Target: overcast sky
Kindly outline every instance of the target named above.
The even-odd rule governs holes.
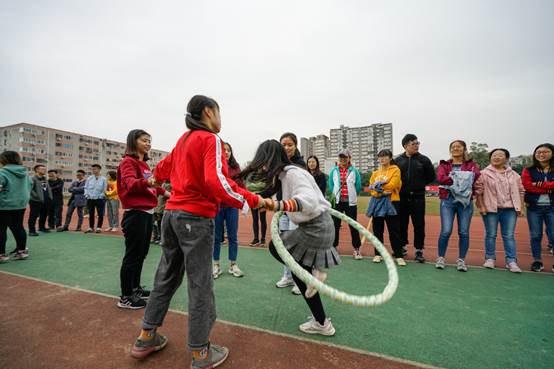
[[[169,151],[185,130],[184,115],[186,104],[193,94],[206,94],[218,100],[222,110],[222,137],[233,145],[236,157],[242,163],[250,159],[261,140],[278,137],[287,130],[300,136],[323,134],[340,125],[358,126],[381,122],[393,122],[395,153],[401,152],[400,140],[405,133],[416,133],[422,143],[420,150],[434,161],[448,156],[448,143],[455,138],[507,147],[514,155],[530,152],[538,143],[554,141],[554,1],[519,0],[353,1],[346,0],[214,1],[16,1],[0,0],[0,126],[26,122],[123,141],[129,129],[142,128],[153,134],[153,147]]]

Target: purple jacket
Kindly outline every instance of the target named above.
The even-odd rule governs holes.
[[[453,184],[453,180],[451,179],[449,175],[452,170],[452,159],[447,161],[441,160],[438,169],[438,173],[437,178],[440,185],[444,185],[449,186]],[[471,159],[464,162],[461,167],[461,171],[470,171],[474,172],[475,176],[474,177],[473,196],[475,196],[475,183],[480,175],[480,171],[478,165]],[[439,189],[439,199],[447,199],[450,192],[446,189],[441,187]]]

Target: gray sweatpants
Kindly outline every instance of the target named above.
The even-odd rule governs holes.
[[[188,344],[190,349],[201,349],[209,343],[210,332],[216,319],[215,299],[213,291],[212,260],[214,237],[214,220],[194,215],[190,213],[178,210],[167,210],[164,215],[162,223],[162,256],[155,276],[154,287],[147,304],[143,322],[143,328],[152,328],[161,326],[166,315],[172,298],[177,289],[180,285],[186,271],[188,282],[188,315],[189,321]]]

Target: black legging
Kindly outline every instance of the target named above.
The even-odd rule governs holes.
[[[7,229],[9,228],[13,235],[16,242],[16,251],[24,251],[26,248],[26,242],[27,238],[25,230],[23,226],[23,221],[25,209],[20,209],[18,210],[0,210],[0,254],[5,254],[7,250],[5,250],[7,239]]]
[[[307,288],[306,284],[301,280],[292,272],[292,277],[297,286],[301,292],[304,299],[308,305],[311,312],[313,316],[318,323],[322,325],[325,323],[326,316],[319,293],[317,293],[311,298],[306,298],[304,294]],[[282,260],[278,254],[272,241],[270,241],[269,246],[269,250],[273,257],[278,261],[283,264],[284,264]],[[300,264],[303,268],[311,274],[313,268]]]
[[[251,209],[253,218],[253,225],[254,239],[260,241],[258,240],[262,240],[265,241],[266,231],[267,230],[266,211],[261,211],[258,209]],[[261,238],[257,237],[259,236],[259,229],[258,218],[261,225]]]

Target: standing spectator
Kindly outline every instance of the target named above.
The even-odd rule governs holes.
[[[165,191],[164,195],[160,195],[156,198],[158,198],[158,202],[157,206],[154,210],[153,225],[153,234],[152,239],[153,243],[157,244],[161,244],[161,227],[164,211],[165,213],[165,208],[167,201],[170,197],[171,189],[171,185],[169,181],[165,181],[160,187]]]
[[[244,273],[240,269],[237,264],[238,250],[238,233],[239,211],[237,208],[229,207],[222,205],[215,219],[215,230],[213,260],[213,276],[215,280],[221,275],[220,256],[222,230],[225,224],[227,232],[228,246],[228,252],[229,266],[228,273],[235,277],[243,277]],[[231,144],[224,142],[224,152],[228,168],[228,176],[235,181],[240,188],[245,188],[243,181],[238,178],[241,169],[233,154]]]
[[[411,219],[414,230],[414,246],[416,250],[415,256],[415,260],[421,263],[426,262],[423,254],[425,237],[425,186],[435,180],[435,171],[432,163],[429,158],[419,153],[419,147],[420,143],[415,135],[411,134],[406,134],[402,140],[402,146],[406,151],[395,159],[395,161],[401,171],[402,181],[402,187],[400,193],[400,199],[399,208],[401,239],[404,249],[408,243],[408,226]],[[405,249],[404,254],[408,254]]]
[[[18,260],[22,260],[28,258],[28,252],[26,246],[27,236],[23,224],[24,213],[30,198],[30,184],[26,169],[22,164],[21,158],[17,152],[13,151],[5,151],[0,154],[0,263],[6,263],[9,259]],[[8,227],[12,233],[16,242],[16,249],[8,256],[6,253],[7,231]]]
[[[554,241],[554,160],[553,154],[554,150],[554,145],[546,143],[536,147],[533,153],[533,161],[532,165],[522,171],[522,180],[525,191],[525,195],[524,199],[527,206],[527,217],[531,242],[531,249],[534,260],[531,266],[532,271],[539,272],[543,270],[541,243],[543,235],[543,224],[545,225],[547,238],[550,246]]]
[[[149,298],[150,292],[140,285],[143,264],[149,250],[152,231],[154,209],[158,204],[157,196],[166,193],[161,188],[155,186],[155,182],[147,162],[149,158],[148,154],[151,148],[151,136],[145,131],[140,129],[130,130],[127,139],[125,155],[117,170],[117,179],[119,195],[125,213],[122,220],[122,228],[125,240],[125,252],[120,271],[121,290],[122,294],[117,306],[126,309],[140,309],[146,305],[145,299]]]
[[[297,136],[293,133],[287,132],[280,136],[280,143],[284,149],[288,159],[293,164],[306,170],[306,164],[304,161],[298,148]],[[284,288],[289,286],[293,286],[291,292],[295,295],[300,295],[301,291],[294,282],[291,272],[287,266],[283,266],[283,276],[276,284],[276,288]],[[279,232],[288,231],[292,231],[298,227],[295,223],[291,221],[287,214],[285,214],[280,218],[279,225]],[[282,191],[279,185],[276,194],[277,201],[282,201]],[[271,197],[272,194],[267,192],[261,193],[262,197]]]
[[[107,181],[107,188],[105,192],[107,208],[108,210],[108,219],[109,227],[105,230],[115,232],[118,230],[119,222],[119,199],[117,189],[117,171],[109,171]]]
[[[307,162],[307,166],[309,171],[314,178],[324,197],[326,196],[327,183],[327,179],[325,174],[320,170],[320,166],[319,159],[313,155],[308,158]]]
[[[83,211],[85,207],[86,203],[86,199],[84,194],[86,181],[85,178],[85,170],[78,169],[76,175],[76,179],[72,182],[68,191],[71,195],[68,204],[68,208],[66,213],[66,217],[64,227],[58,230],[59,232],[68,231],[69,229],[69,225],[71,222],[72,216],[75,209],[77,210],[78,220],[77,226],[75,230],[78,232],[82,230],[83,216]]]
[[[474,192],[474,185],[480,175],[479,167],[474,161],[469,158],[466,143],[461,140],[457,140],[450,143],[449,150],[451,155],[451,159],[447,161],[441,160],[438,170],[438,181],[440,185],[439,193],[440,201],[441,231],[438,242],[438,257],[435,265],[437,269],[444,269],[446,252],[453,227],[454,217],[457,217],[459,241],[459,252],[457,262],[457,270],[461,272],[467,272],[467,267],[465,264],[465,259],[469,246],[469,232],[472,216],[473,218],[473,204],[472,200]]]
[[[337,166],[333,167],[329,175],[329,188],[331,192],[331,196],[333,208],[337,211],[345,214],[354,220],[357,220],[357,197],[361,189],[361,179],[359,171],[351,164],[351,155],[349,151],[345,149],[338,153],[339,162]],[[354,227],[349,226],[354,250],[353,257],[358,260],[362,259],[360,248],[361,244],[359,233]],[[334,217],[335,236],[334,247],[338,247],[341,224],[341,219]]]
[[[52,169],[48,171],[48,183],[51,189],[52,193],[53,200],[51,205],[48,210],[48,224],[50,229],[57,229],[61,228],[62,224],[63,202],[63,194],[64,182],[59,175],[58,170]]]
[[[394,161],[392,151],[385,149],[378,152],[378,157],[380,164],[380,168],[372,173],[370,180],[370,193],[372,197],[368,210],[368,217],[372,217],[372,228],[376,237],[383,243],[385,223],[386,223],[394,258],[399,266],[406,266],[406,262],[403,258],[403,251],[400,236],[400,226],[398,212],[399,193],[402,185],[400,170]],[[376,248],[373,263],[380,263],[383,259]]]
[[[485,243],[485,268],[494,269],[496,257],[496,241],[498,225],[500,222],[501,232],[505,252],[506,266],[510,272],[521,273],[521,269],[517,266],[516,246],[514,234],[517,216],[523,216],[523,201],[524,189],[519,174],[507,166],[510,155],[508,150],[500,148],[491,151],[489,155],[490,165],[481,171],[481,175],[476,183],[477,203],[484,222],[486,234]]]
[[[105,192],[107,188],[107,181],[105,177],[100,175],[102,167],[98,164],[92,164],[92,174],[87,179],[85,185],[85,196],[87,200],[87,205],[89,217],[89,227],[85,233],[91,233],[94,231],[97,233],[101,233],[104,218],[105,206]],[[95,229],[95,211],[99,215]]]
[[[52,200],[52,192],[49,186],[46,176],[46,166],[39,164],[34,167],[35,174],[31,180],[31,188],[29,205],[30,207],[30,213],[28,221],[28,226],[29,236],[39,236],[35,229],[37,217],[39,224],[39,231],[47,233],[51,231],[46,228],[46,222],[49,206],[51,206]]]
[[[216,318],[215,300],[213,292],[212,259],[214,236],[214,219],[221,203],[240,208],[264,206],[263,199],[238,187],[227,175],[227,166],[223,153],[223,145],[217,134],[222,129],[218,104],[212,99],[198,95],[192,98],[187,107],[186,123],[189,130],[180,138],[172,152],[158,164],[155,171],[156,179],[160,181],[170,180],[172,185],[172,196],[168,201],[162,227],[162,255],[155,278],[154,287],[145,312],[140,335],[136,340],[131,353],[134,358],[143,358],[166,347],[167,339],[156,331],[162,325],[172,298],[186,273],[188,281],[188,345],[192,353],[191,369],[212,368],[224,363],[230,350],[210,342],[210,333]]]

